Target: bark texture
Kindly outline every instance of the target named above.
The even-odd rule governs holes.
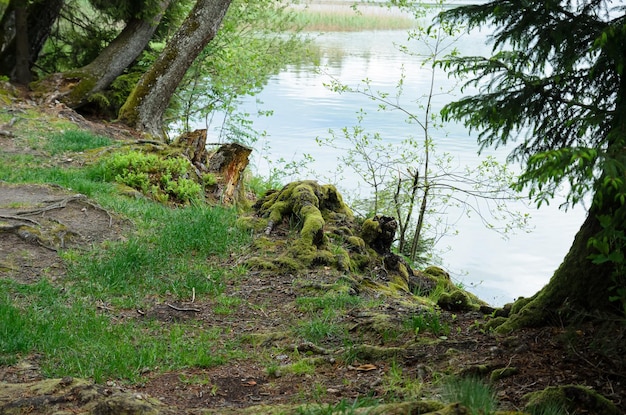
[[[119,119],[128,125],[155,137],[163,138],[164,134],[162,130],[162,117],[169,104],[170,100],[189,67],[202,50],[215,36],[226,12],[232,0],[198,0],[193,8],[175,35],[168,43],[165,49],[148,71],[144,74],[120,111]]]
[[[120,75],[125,71],[146,47],[153,35],[164,13],[169,6],[171,0],[162,0],[159,5],[161,11],[150,20],[134,19],[130,20],[122,31],[99,55],[93,62],[81,69],[85,74],[86,88],[81,88],[82,81],[69,97],[67,104],[71,107],[79,107],[85,104],[90,95],[105,89]],[[93,87],[89,88],[89,79],[94,79]]]
[[[28,40],[28,65],[30,69],[34,64],[58,17],[64,4],[64,0],[40,0],[32,3],[27,9],[25,36]],[[12,0],[9,5],[1,16],[0,27],[0,73],[13,77],[16,71],[17,59],[17,35],[15,17],[16,6],[24,2],[21,0]]]
[[[171,0],[162,0],[159,4],[159,12],[150,18],[144,19],[133,18],[126,25],[120,34],[108,45],[102,51],[95,60],[82,68],[70,71],[66,73],[56,74],[46,80],[44,89],[61,91],[60,95],[54,96],[72,108],[79,108],[88,103],[91,96],[106,89],[119,76],[129,67],[147,46]]]
[[[598,312],[617,311],[609,300],[610,287],[614,284],[611,277],[613,269],[611,265],[607,263],[599,265],[593,263],[588,257],[595,252],[588,246],[589,239],[597,235],[602,229],[596,216],[602,213],[596,209],[592,209],[577,234],[569,251],[547,285],[529,300],[521,300],[528,303],[497,328],[497,332],[506,333],[522,327],[528,327],[550,325],[555,323],[560,324],[583,313],[589,314]]]
[[[226,204],[242,202],[245,197],[243,190],[242,176],[245,169],[249,163],[249,159],[252,149],[235,143],[222,144],[216,151],[209,152],[206,147],[206,129],[201,129],[186,133],[177,138],[172,146],[181,149],[181,153],[191,162],[200,181],[205,177],[210,178],[212,183],[204,183],[210,196]]]
[[[19,83],[26,85],[31,81],[30,67],[29,44],[28,36],[27,15],[26,7],[23,3],[15,7],[16,45],[16,60],[14,74],[13,78]]]

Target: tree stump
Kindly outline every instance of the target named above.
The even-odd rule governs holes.
[[[218,183],[221,186],[217,195],[224,203],[230,203],[243,199],[243,187],[241,183],[242,174],[249,162],[248,158],[252,151],[252,149],[236,143],[231,143],[220,146],[217,151],[209,156],[208,163],[208,173],[215,174],[218,178]]]
[[[243,198],[243,188],[241,184],[242,174],[249,162],[248,158],[253,150],[243,145],[232,143],[223,144],[213,152],[209,152],[206,147],[207,129],[201,129],[186,133],[177,138],[172,145],[181,149],[181,154],[188,158],[195,169],[199,179],[205,181],[209,180],[213,188],[212,196],[227,204],[234,203]]]

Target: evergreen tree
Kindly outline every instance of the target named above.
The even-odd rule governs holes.
[[[509,159],[522,163],[525,168],[519,179],[518,188],[527,188],[538,205],[549,202],[560,189],[567,192],[565,208],[590,200],[587,217],[576,236],[570,250],[548,284],[499,329],[504,332],[521,326],[547,324],[557,311],[561,319],[597,311],[623,313],[626,309],[626,268],[625,264],[626,232],[626,79],[624,72],[626,61],[626,6],[619,2],[603,0],[526,0],[522,1],[496,0],[484,4],[460,7],[441,13],[440,18],[451,24],[468,24],[469,28],[488,26],[493,28],[491,57],[458,57],[445,62],[454,73],[472,75],[468,86],[478,86],[478,92],[448,105],[443,111],[446,117],[465,121],[466,125],[477,131],[480,148],[515,145]]]

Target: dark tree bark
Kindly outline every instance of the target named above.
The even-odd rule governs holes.
[[[28,40],[28,65],[30,70],[40,53],[44,44],[51,32],[53,25],[57,20],[64,4],[64,0],[41,0],[33,2],[27,9],[26,24],[25,32],[22,30],[16,31],[16,7],[24,4],[23,0],[12,0],[3,14],[0,15],[0,34],[0,73],[11,76],[17,72],[18,58],[18,35],[24,35]],[[25,55],[22,51],[21,56]]]
[[[17,83],[26,85],[31,81],[29,45],[27,21],[27,12],[25,4],[22,3],[16,6],[15,10],[16,44],[16,61],[14,75],[13,77]]]
[[[198,0],[193,8],[175,35],[168,43],[165,49],[148,71],[144,75],[131,93],[126,102],[120,111],[119,120],[134,128],[147,133],[155,137],[164,138],[164,134],[162,130],[162,118],[176,89],[194,60],[204,48],[215,36],[226,12],[232,0]]]

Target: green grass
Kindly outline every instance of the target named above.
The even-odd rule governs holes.
[[[85,302],[68,294],[62,289],[51,286],[47,281],[32,286],[4,283],[5,294],[0,299],[0,358],[13,354],[36,353],[40,355],[43,373],[47,376],[73,376],[88,377],[99,383],[107,379],[123,379],[131,382],[139,380],[142,372],[149,370],[166,370],[183,367],[211,367],[225,362],[239,353],[232,347],[224,347],[219,340],[224,335],[221,329],[196,327],[184,324],[170,324],[166,326],[153,321],[131,321],[114,324],[109,316],[100,314],[92,302]]]
[[[296,328],[297,335],[304,339],[313,343],[318,344],[324,341],[330,341],[343,340],[346,336],[346,328],[336,321],[335,313],[330,310],[326,310],[324,313],[299,322]]]
[[[451,378],[446,381],[443,386],[443,396],[449,403],[458,402],[467,407],[472,415],[483,415],[493,413],[497,407],[497,401],[494,393],[492,389],[478,378],[469,377],[463,378]]]
[[[53,155],[68,152],[80,152],[91,149],[108,146],[112,144],[112,140],[110,138],[93,134],[89,132],[80,130],[68,130],[63,132],[53,134],[43,148]]]
[[[385,374],[382,380],[382,384],[385,394],[387,397],[397,401],[403,401],[413,400],[421,398],[424,389],[424,385],[421,380],[403,373],[402,366],[395,361],[392,361],[388,371]]]
[[[29,354],[38,354],[44,376],[65,376],[88,377],[99,383],[109,379],[138,382],[145,371],[179,369],[185,367],[211,367],[243,355],[239,347],[223,341],[223,329],[190,324],[163,324],[148,320],[118,320],[100,311],[96,306],[101,302],[114,310],[139,308],[160,298],[190,299],[194,295],[198,298],[217,298],[225,310],[236,306],[235,299],[228,301],[220,296],[228,278],[239,278],[244,270],[240,267],[231,269],[220,264],[226,256],[241,249],[251,236],[236,225],[237,214],[233,209],[203,205],[172,209],[146,199],[135,200],[119,195],[115,185],[102,181],[94,170],[97,166],[80,169],[57,168],[31,155],[16,156],[0,153],[0,179],[12,183],[49,183],[58,185],[86,195],[114,214],[129,219],[129,232],[122,241],[105,243],[86,251],[64,251],[62,257],[68,268],[67,275],[53,284],[45,280],[28,286],[0,279],[0,364],[9,366]],[[80,151],[64,140],[69,136],[65,133],[49,151]]]
[[[322,296],[316,297],[310,296],[300,297],[295,300],[299,310],[305,312],[313,312],[319,310],[327,310],[325,309],[336,310],[350,308],[354,308],[362,304],[364,300],[361,297],[342,292],[330,291]]]
[[[413,314],[409,319],[404,322],[404,327],[412,331],[417,335],[421,333],[430,332],[437,336],[447,336],[450,332],[450,328],[448,324],[441,321],[441,313],[434,311],[426,311]]]
[[[366,396],[359,397],[352,401],[344,399],[335,404],[315,405],[307,405],[298,408],[297,415],[338,415],[365,414],[369,413],[367,409],[373,409],[377,407],[380,403],[377,399]],[[368,408],[364,411],[362,410]]]
[[[242,269],[231,270],[215,264],[219,260],[248,242],[249,235],[235,225],[236,215],[235,210],[219,207],[197,206],[175,209],[167,209],[155,204],[146,204],[142,216],[144,229],[138,235],[132,236],[126,241],[108,244],[88,253],[67,255],[71,261],[67,278],[75,289],[83,295],[103,301],[107,301],[118,307],[129,308],[139,306],[143,299],[153,294],[173,296],[180,299],[190,298],[192,294],[217,296],[223,292],[225,279],[239,275]]]

